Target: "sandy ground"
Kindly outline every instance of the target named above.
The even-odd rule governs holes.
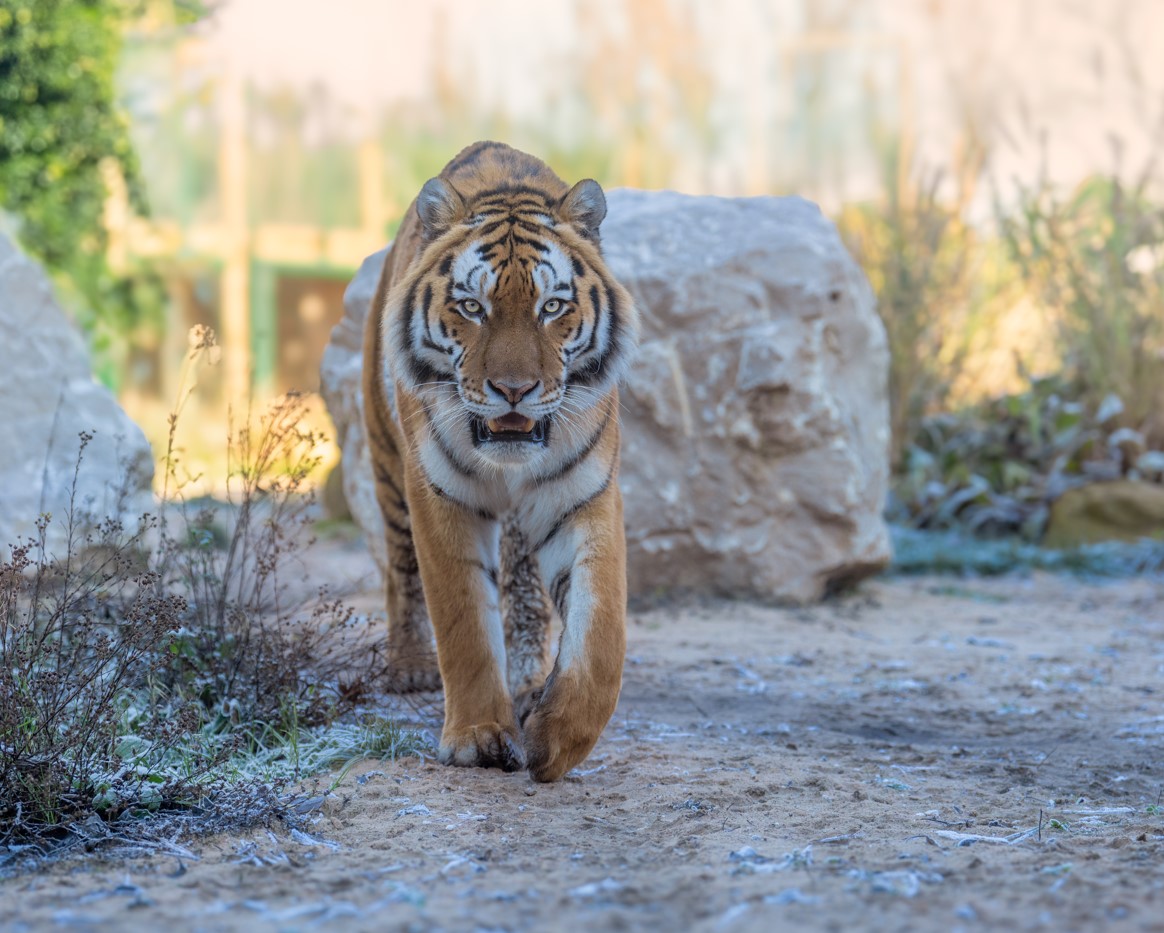
[[[1097,586],[1040,575],[1030,579],[960,582],[928,578],[873,582],[844,600],[801,611],[727,602],[659,606],[631,614],[624,690],[618,711],[591,758],[558,785],[533,785],[524,774],[452,769],[416,759],[356,765],[301,833],[277,824],[239,835],[186,842],[196,859],[169,856],[114,863],[84,858],[0,886],[0,928],[7,930],[710,930],[1164,930],[1164,773],[1164,584],[1140,580]],[[366,608],[375,605],[366,556],[352,543],[331,546],[330,564]],[[439,730],[439,706],[435,702],[409,713],[431,731]]]

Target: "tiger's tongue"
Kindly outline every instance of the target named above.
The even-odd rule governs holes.
[[[511,412],[499,418],[490,420],[486,423],[490,431],[495,433],[502,432],[513,432],[528,433],[532,431],[535,425],[535,421],[517,412]]]

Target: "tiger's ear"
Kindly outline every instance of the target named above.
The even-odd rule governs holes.
[[[575,184],[558,205],[558,214],[560,219],[577,227],[582,234],[592,239],[597,239],[599,227],[607,213],[606,200],[601,186],[593,179],[585,179]]]
[[[417,197],[416,208],[425,235],[429,240],[438,238],[464,216],[465,206],[461,197],[452,186],[437,176],[426,182]]]

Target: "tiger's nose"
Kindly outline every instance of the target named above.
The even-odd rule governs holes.
[[[517,386],[511,385],[506,383],[487,380],[486,385],[495,392],[507,399],[512,405],[516,405],[525,397],[537,388],[540,382],[532,382]]]

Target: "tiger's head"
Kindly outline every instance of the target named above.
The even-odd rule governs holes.
[[[601,403],[620,379],[637,343],[638,317],[629,293],[610,275],[599,249],[598,232],[606,213],[606,201],[599,183],[585,179],[563,194],[527,184],[509,185],[465,198],[446,179],[436,177],[425,184],[415,204],[423,239],[419,260],[389,298],[385,340],[395,380],[437,410],[434,420],[444,429],[463,430],[480,458],[498,465],[526,462],[547,452],[572,421]]]

